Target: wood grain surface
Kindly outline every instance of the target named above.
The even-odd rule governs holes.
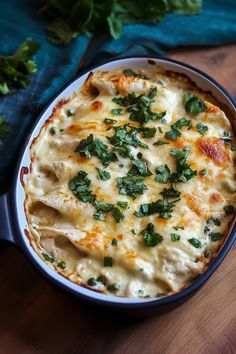
[[[66,353],[105,354],[148,353],[187,354],[191,353],[222,354],[236,353],[236,246],[233,247],[224,261],[205,286],[193,297],[177,309],[162,316],[144,320],[132,320],[118,318],[113,315],[106,314],[82,302],[52,285],[39,274],[18,250],[13,247],[0,245],[0,354],[32,354],[36,353],[49,354]],[[230,45],[217,48],[187,48],[172,52],[169,56],[189,63],[209,73],[236,97],[236,45]]]

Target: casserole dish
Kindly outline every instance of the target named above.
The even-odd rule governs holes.
[[[35,138],[37,137],[43,124],[51,115],[56,106],[60,105],[60,101],[68,97],[83,84],[88,75],[89,71],[70,83],[50,104],[40,116],[27,139],[20,155],[19,161],[17,165],[11,190],[5,195],[1,197],[0,205],[1,217],[0,223],[1,233],[0,238],[10,242],[18,246],[41,272],[49,279],[58,285],[72,293],[92,302],[98,304],[121,311],[142,315],[162,313],[178,305],[200,288],[203,284],[212,274],[219,265],[231,247],[235,239],[235,226],[232,225],[229,235],[217,256],[212,262],[206,271],[200,276],[189,286],[175,294],[166,297],[155,299],[139,299],[116,297],[102,294],[73,283],[47,266],[39,257],[32,248],[30,243],[24,206],[25,194],[24,184],[30,167],[30,147]],[[205,74],[185,64],[173,60],[160,58],[149,58],[137,57],[111,61],[93,69],[93,71],[102,70],[112,70],[118,67],[143,67],[149,65],[157,65],[162,67],[166,70],[184,74],[192,80],[198,87],[204,91],[208,91],[226,108],[229,113],[230,117],[235,118],[235,103],[228,93],[217,83]]]

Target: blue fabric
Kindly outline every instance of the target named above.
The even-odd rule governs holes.
[[[4,147],[0,152],[0,189],[10,181],[10,176],[16,160],[17,154],[29,129],[40,111],[53,95],[71,79],[77,71],[79,63],[89,43],[89,38],[83,34],[65,47],[59,47],[52,45],[47,41],[44,31],[45,22],[37,16],[38,2],[30,0],[13,0],[5,1],[1,0],[0,5],[0,54],[11,54],[28,36],[41,43],[41,47],[35,58],[38,66],[38,72],[31,77],[31,83],[29,87],[10,96],[0,97],[0,114],[7,114],[8,121],[11,125],[12,133],[5,142]],[[162,54],[175,47],[186,45],[219,45],[236,41],[236,7],[235,0],[204,0],[201,14],[194,16],[189,16],[170,14],[158,25],[146,25],[138,24],[125,26],[121,36],[117,41],[105,36],[90,52],[86,65],[99,63],[113,56],[121,57],[128,55],[148,55]]]

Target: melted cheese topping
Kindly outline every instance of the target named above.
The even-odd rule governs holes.
[[[190,283],[205,270],[210,261],[215,257],[225,237],[215,241],[210,238],[210,231],[227,235],[233,215],[226,215],[223,208],[228,205],[236,206],[235,192],[236,188],[234,163],[236,154],[222,138],[226,132],[233,135],[229,121],[222,110],[205,99],[205,95],[189,84],[186,79],[158,71],[156,67],[148,67],[144,69],[134,68],[136,73],[145,74],[149,79],[125,75],[122,68],[107,72],[98,71],[88,77],[82,88],[66,101],[57,106],[31,147],[31,170],[25,187],[27,196],[25,203],[32,244],[42,259],[72,281],[102,292],[120,296],[140,298],[163,296],[176,292]],[[79,143],[92,133],[112,150],[113,146],[107,138],[114,135],[113,123],[104,123],[105,117],[117,120],[114,126],[122,126],[127,123],[140,128],[140,124],[129,119],[130,113],[111,99],[133,93],[146,95],[153,86],[158,89],[151,105],[151,111],[157,113],[165,111],[164,120],[150,120],[144,126],[157,128],[154,138],[145,138],[139,133],[139,140],[148,145],[148,149],[143,147],[130,147],[134,158],[140,151],[152,174],[143,180],[148,189],[134,199],[127,195],[121,195],[117,186],[117,178],[126,176],[132,165],[131,159],[116,153],[118,160],[110,163],[105,169],[99,157],[94,156],[88,158],[75,151]],[[189,181],[176,183],[177,190],[181,192],[180,199],[173,208],[170,219],[161,218],[158,213],[138,218],[135,214],[142,204],[153,202],[162,198],[160,194],[164,188],[170,188],[170,183],[163,184],[155,181],[155,170],[157,166],[166,164],[171,171],[175,171],[175,158],[169,153],[173,148],[185,148],[188,144],[190,148],[190,153],[186,161],[196,173]],[[81,171],[86,171],[91,182],[89,187],[97,200],[116,205],[118,201],[128,202],[128,209],[120,209],[124,215],[124,220],[118,223],[110,213],[106,214],[104,222],[94,218],[95,209],[93,203],[80,200],[69,188],[68,183]],[[194,116],[186,112],[183,100],[184,93],[194,94],[206,101],[206,111]],[[174,140],[165,138],[165,133],[171,130],[170,126],[183,117],[192,121],[192,128],[180,128],[181,136]],[[146,228],[148,223],[152,223],[156,232],[162,236],[163,240],[151,248],[146,245],[142,231]],[[98,178],[97,167],[110,173],[111,178],[105,181]],[[202,137],[196,125],[201,122],[209,128]],[[113,115],[111,109],[122,109],[121,115]],[[159,138],[170,144],[153,145]],[[112,260],[112,266],[104,266],[104,257],[109,257],[108,264]],[[200,241],[200,247],[195,247],[189,239]],[[170,234],[177,234],[180,239],[173,242]],[[213,219],[220,219],[220,223],[208,222]],[[206,169],[206,174],[198,173]]]

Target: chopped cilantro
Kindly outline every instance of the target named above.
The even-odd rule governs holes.
[[[44,253],[42,253],[42,255],[46,261],[49,261],[47,262],[53,263],[55,261],[54,258],[50,257],[48,254]]]
[[[110,179],[111,177],[110,173],[104,170],[97,168],[96,168],[98,172],[98,176],[97,174],[98,179],[105,181]]]
[[[161,165],[157,167],[155,171],[157,174],[155,178],[155,181],[161,183],[167,183],[169,180],[171,176],[171,173],[169,167],[165,164],[166,165]]]
[[[194,116],[198,115],[198,114],[206,111],[207,109],[207,108],[203,100],[200,98],[196,96],[184,95],[184,104],[186,112]]]
[[[97,281],[101,283],[105,286],[107,284],[107,280],[106,276],[102,275],[101,275],[97,277]]]
[[[143,137],[146,138],[152,138],[154,137],[156,132],[156,128],[152,127],[152,128],[147,127],[143,127],[142,129],[141,127],[142,134],[143,132]]]
[[[171,233],[171,240],[174,241],[179,241],[180,239],[180,235],[173,233]]]
[[[69,117],[73,115],[74,115],[74,114],[71,109],[68,109],[66,112],[67,117]]]
[[[102,121],[105,123],[112,123],[113,124],[117,122],[117,120],[109,118],[106,118]]]
[[[90,158],[94,156],[98,157],[102,162],[104,166],[108,166],[110,162],[116,161],[117,157],[115,153],[108,150],[108,146],[98,139],[94,139],[93,134],[91,134],[85,139],[81,140],[75,151],[75,152],[79,152],[81,156],[86,156],[84,157]]]
[[[138,217],[142,217],[153,214],[158,213],[161,218],[167,219],[171,218],[171,212],[172,212],[176,202],[177,202],[181,199],[177,199],[175,200],[170,202],[166,199],[162,199],[164,200],[158,200],[154,202],[146,204],[142,204],[139,209],[139,210],[134,213],[134,215]]]
[[[159,193],[165,198],[178,198],[180,196],[181,192],[179,192],[176,188],[175,184],[172,184],[170,188],[163,188],[165,189],[161,192]]]
[[[155,233],[154,230],[154,226],[152,223],[148,223],[147,227],[141,233],[143,234],[143,238],[144,242],[147,247],[154,247],[158,244],[163,241],[163,235],[162,237],[159,233]]]
[[[117,292],[118,290],[119,292],[120,286],[120,285],[116,283],[112,283],[114,284],[111,284],[107,286],[107,290],[113,293]]]
[[[180,229],[184,230],[184,227],[182,226],[176,225],[178,226],[173,226],[173,230],[174,229],[177,231]]]
[[[128,207],[128,202],[124,201],[119,201],[118,200],[117,205],[123,209],[127,209]]]
[[[187,119],[183,117],[183,118],[180,119],[175,123],[171,125],[171,130],[169,132],[165,133],[165,137],[170,139],[174,141],[178,139],[177,138],[181,136],[180,129],[181,129],[185,126],[190,127],[192,127],[192,121]]]
[[[196,126],[199,133],[203,136],[206,132],[208,130],[208,126],[203,124],[203,122],[202,124],[201,122],[196,125]]]
[[[158,129],[159,133],[163,133],[163,129],[162,131],[161,127],[156,128]]]
[[[180,148],[173,149],[170,151],[170,155],[174,156],[176,160],[176,173],[173,173],[171,177],[171,181],[176,182],[186,182],[197,174],[197,171],[193,171],[190,166],[186,161],[188,156],[190,152],[190,148],[187,145],[184,149]]]
[[[117,246],[118,244],[118,243],[117,239],[113,239],[111,243],[112,246]]]
[[[195,238],[190,238],[192,239],[188,239],[188,242],[193,246],[196,248],[201,248],[202,246],[201,242],[199,242],[201,241]]]
[[[113,258],[108,256],[107,256],[105,257],[104,258],[104,267],[112,267],[113,265]]]
[[[136,232],[133,228],[130,230],[133,235],[136,235]]]
[[[132,76],[137,77],[139,78],[148,80],[148,77],[146,75],[134,72],[132,69],[127,69],[123,70],[123,73],[128,76]]]
[[[128,175],[124,177],[118,177],[117,180],[117,184],[119,191],[120,194],[123,195],[127,195],[131,197],[133,199],[135,199],[138,195],[143,194],[144,190],[146,190],[148,189],[146,185],[143,183],[144,179],[144,177],[137,175]]]
[[[204,229],[204,234],[208,234],[211,230],[208,226],[205,226]]]
[[[201,170],[200,169],[199,173],[204,176],[208,174],[207,170],[205,169]]]
[[[136,104],[143,96],[143,94],[136,96],[135,92],[131,92],[133,93],[126,95],[128,96],[120,97],[116,98],[116,97],[112,99],[113,102],[121,106],[126,107]]]
[[[91,180],[87,178],[88,174],[87,173],[83,171],[79,171],[77,175],[72,179],[70,180],[68,184],[69,188],[78,198],[84,202],[90,202],[92,199],[92,193],[89,189],[89,188],[91,181]]]
[[[214,218],[212,217],[207,220],[207,224],[215,224],[216,226],[220,226],[221,224],[221,220],[218,218]]]
[[[93,278],[89,278],[87,281],[87,285],[92,286],[96,286],[97,284],[97,283],[96,279],[92,277]]]
[[[94,217],[102,221],[106,220],[105,219],[105,213],[111,212],[112,215],[116,222],[118,223],[124,220],[124,216],[122,212],[116,207],[112,204],[96,200],[95,199],[94,204],[95,209],[96,207],[97,213],[94,214]]]
[[[211,239],[211,241],[215,242],[216,241],[220,240],[224,235],[223,233],[217,232],[212,232],[210,233],[209,234],[209,235]]]
[[[112,114],[117,115],[121,115],[122,113],[122,109],[112,109],[111,112]]]
[[[132,168],[129,170],[128,175],[138,175],[144,177],[151,176],[152,174],[152,173],[149,169],[146,161],[143,161],[139,159],[134,159],[136,160],[132,160],[132,164],[133,164]]]
[[[170,143],[164,140],[160,139],[156,141],[153,145],[163,145],[170,144]]]
[[[52,135],[52,136],[56,134],[57,130],[55,127],[51,127],[49,130],[50,135]]]
[[[60,269],[65,269],[66,267],[66,265],[64,261],[60,261],[58,264],[58,267],[62,268]]]
[[[127,145],[133,146],[136,147],[140,147],[147,148],[148,150],[148,145],[147,145],[143,143],[138,139],[137,135],[139,131],[137,128],[133,127],[128,124],[123,125],[125,126],[114,127],[115,133],[112,137],[108,137],[108,139],[112,145],[113,145],[117,148],[123,149],[123,152],[122,150],[118,151],[124,157],[130,157],[130,150],[128,146]]]
[[[225,215],[230,215],[234,214],[234,210],[235,210],[233,206],[232,205],[228,205],[223,208],[223,209],[225,213]]]

